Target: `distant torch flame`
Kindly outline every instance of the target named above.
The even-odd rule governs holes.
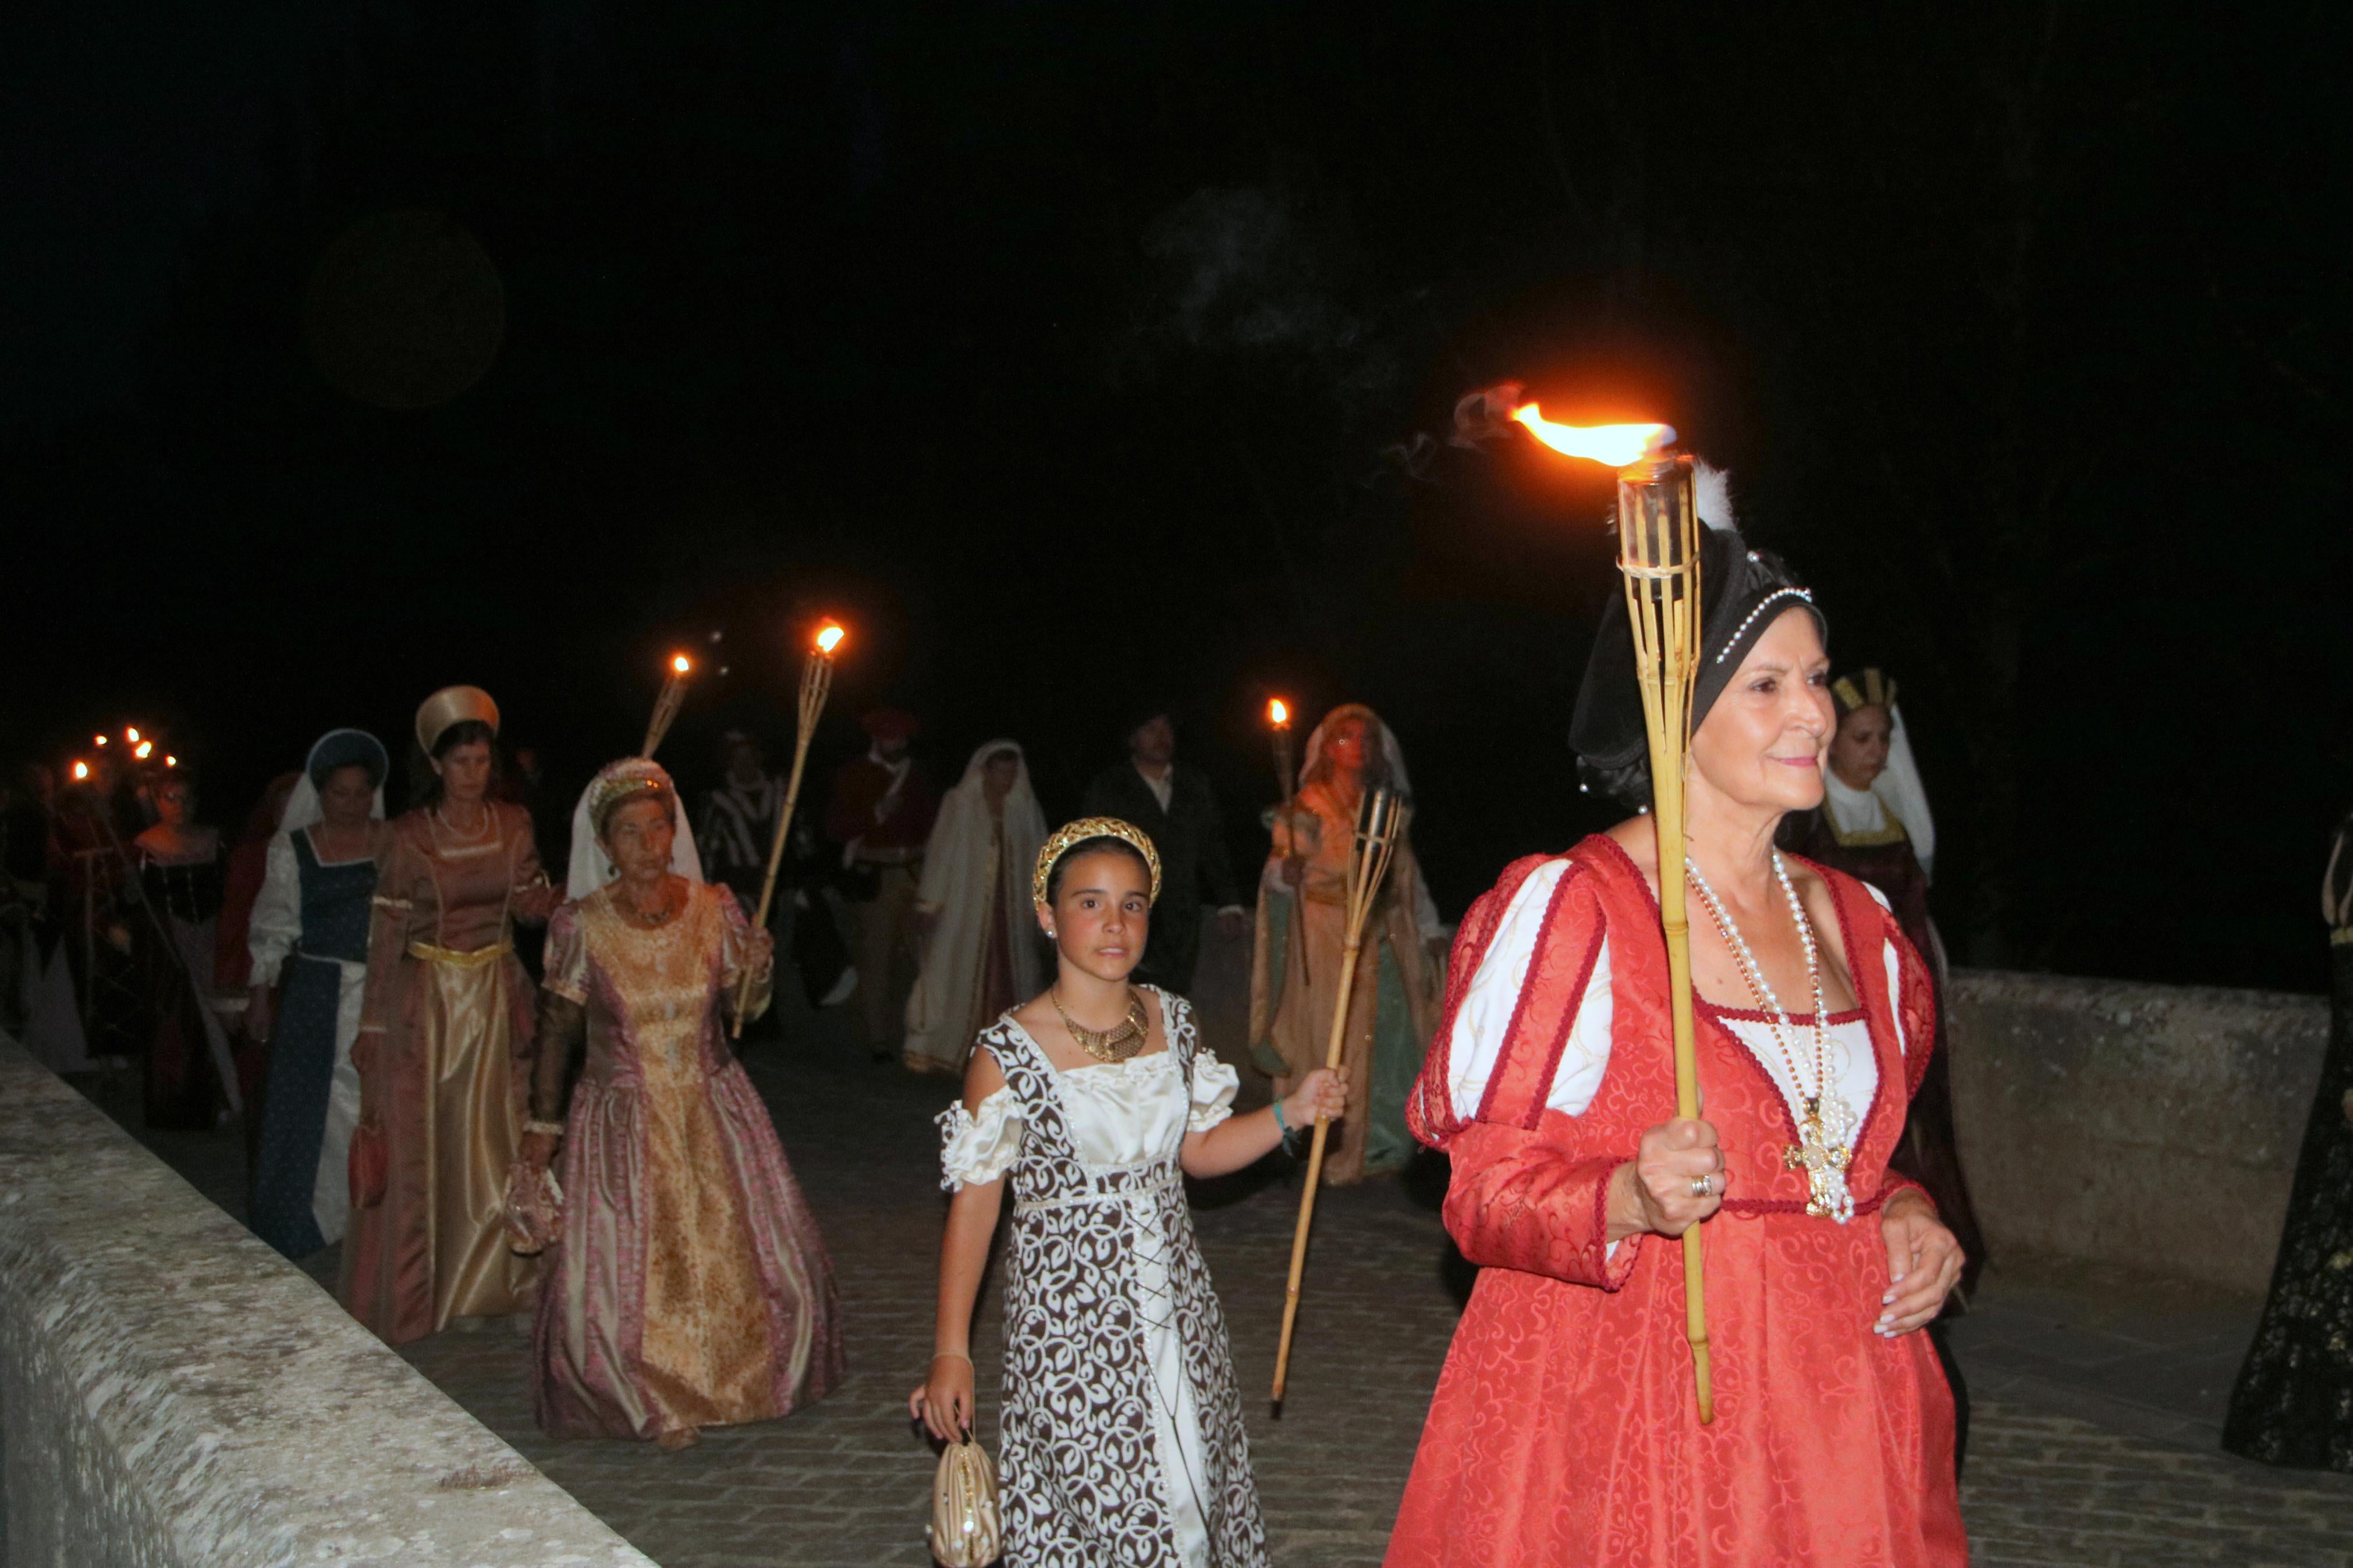
[[[90,771],[88,763],[77,760],[73,764],[72,776],[77,781],[84,781],[89,778]]]
[[[838,624],[828,623],[820,629],[815,638],[815,645],[821,654],[830,657],[838,648],[847,635],[845,629]]]
[[[134,749],[134,756],[141,761],[146,760],[152,752],[153,748],[152,742],[141,742]]]
[[[138,742],[141,739],[139,731],[135,727],[126,728],[125,736],[126,740],[134,743]]]
[[[671,668],[678,676],[684,676],[691,671],[691,662],[686,655],[677,653],[670,660]]]
[[[1517,409],[1512,416],[1543,443],[1564,455],[1586,458],[1615,468],[1624,468],[1675,440],[1673,427],[1662,424],[1631,424],[1581,427],[1554,423],[1542,418],[1537,405],[1531,403]]]
[[[94,736],[95,744],[101,747],[109,744],[109,736],[102,734]]]
[[[164,765],[168,768],[176,768],[177,764],[176,755],[167,754],[164,759]]]
[[[1268,707],[1268,717],[1271,725],[1277,728],[1286,727],[1290,721],[1290,712],[1286,703],[1279,698],[1270,700]]]

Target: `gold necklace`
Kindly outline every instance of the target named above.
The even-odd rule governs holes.
[[[1050,988],[1050,998],[1067,1031],[1084,1052],[1101,1063],[1113,1064],[1131,1058],[1140,1052],[1148,1038],[1148,1024],[1141,997],[1131,985],[1129,1008],[1124,1020],[1111,1030],[1097,1032],[1079,1026],[1060,1000],[1059,987]]]
[[[670,887],[665,884],[659,904],[655,910],[649,911],[639,907],[623,891],[618,892],[616,901],[628,918],[643,929],[657,929],[669,923],[678,912],[678,904]]]

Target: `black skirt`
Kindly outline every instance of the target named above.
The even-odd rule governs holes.
[[[2264,1312],[2233,1391],[2221,1443],[2224,1449],[2267,1464],[2353,1473],[2353,1122],[2348,1122],[2344,1097],[2353,1087],[2353,943],[2332,946],[2333,1015],[2329,1046],[2306,1131]]]

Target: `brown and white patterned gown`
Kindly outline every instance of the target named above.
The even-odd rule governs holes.
[[[1119,1062],[1061,1072],[1008,1013],[978,1037],[1001,1067],[1007,1084],[971,1115],[959,1103],[942,1115],[946,1186],[1009,1177],[1013,1202],[1006,1298],[1007,1350],[1002,1395],[1002,1499],[1007,1568],[1263,1568],[1268,1556],[1223,1317],[1195,1238],[1177,1159],[1186,1134],[1212,1128],[1229,1115],[1238,1077],[1203,1050],[1188,1004],[1156,991],[1169,1048]]]

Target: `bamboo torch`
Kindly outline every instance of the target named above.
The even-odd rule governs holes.
[[[804,775],[807,753],[818,721],[827,703],[832,680],[834,656],[847,636],[844,627],[829,620],[819,628],[803,668],[799,695],[795,750],[785,796],[780,807],[757,910],[751,927],[754,931],[765,931],[791,821]],[[742,980],[731,1026],[731,1037],[740,1037],[744,1030],[754,973],[747,968]]]
[[[1267,712],[1271,738],[1275,767],[1282,793],[1281,799],[1286,805],[1292,798],[1295,790],[1295,774],[1293,749],[1293,725],[1291,712],[1287,702],[1280,697],[1270,698]]]
[[[1369,791],[1359,812],[1346,889],[1345,921],[1338,993],[1327,1046],[1326,1067],[1336,1071],[1341,1066],[1365,925],[1403,827],[1404,808],[1398,797],[1387,788]],[[1271,1399],[1279,1407],[1284,1396],[1289,1355],[1300,1299],[1305,1255],[1330,1123],[1319,1111],[1314,1127],[1310,1155],[1290,1261],[1282,1321]],[[1364,1109],[1356,1106],[1351,1112],[1362,1116]]]
[[[1685,884],[1684,772],[1701,635],[1700,528],[1694,505],[1692,458],[1662,449],[1675,434],[1662,424],[1578,428],[1545,421],[1533,403],[1513,416],[1556,451],[1607,463],[1619,469],[1617,519],[1621,568],[1648,736],[1662,920],[1668,957],[1677,1116],[1690,1120],[1700,1115]],[[1687,1335],[1693,1359],[1699,1420],[1710,1424],[1714,1414],[1711,1363],[1705,1316],[1701,1226],[1693,1226],[1682,1234]]]
[[[674,721],[682,703],[685,681],[692,668],[691,660],[683,653],[676,653],[669,662],[669,669],[654,707],[639,753],[640,758],[651,759]]]

